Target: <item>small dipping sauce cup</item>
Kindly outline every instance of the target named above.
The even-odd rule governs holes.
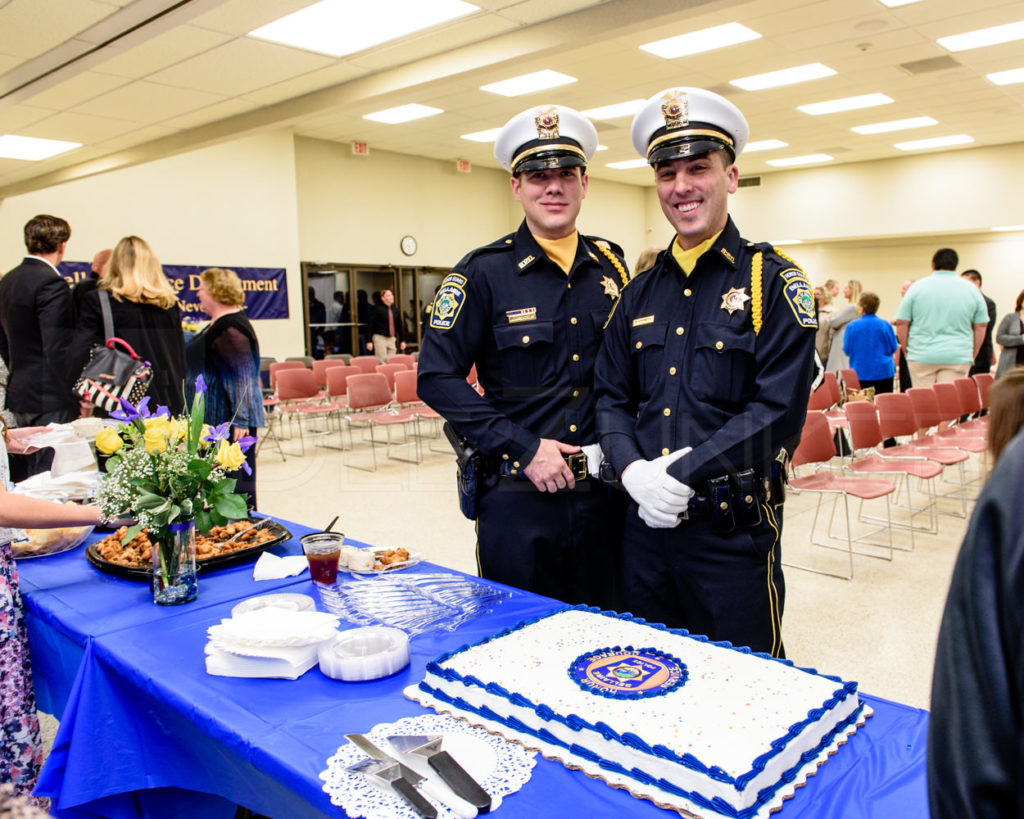
[[[314,583],[330,585],[336,582],[344,534],[332,532],[318,532],[304,535],[299,538],[308,561],[311,578]]]

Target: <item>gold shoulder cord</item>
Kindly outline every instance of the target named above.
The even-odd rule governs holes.
[[[601,253],[607,257],[610,262],[619,274],[624,287],[630,281],[629,277],[624,267],[617,257],[609,250],[601,245],[596,243],[592,243]]]
[[[759,250],[753,257],[751,267],[751,309],[752,319],[755,335],[759,335],[763,322],[763,306],[762,283],[763,253]]]

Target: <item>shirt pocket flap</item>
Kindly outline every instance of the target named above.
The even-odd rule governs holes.
[[[636,352],[651,346],[663,347],[665,344],[667,328],[667,322],[652,322],[652,323],[632,327],[630,337],[632,347]]]
[[[526,348],[536,343],[553,343],[554,329],[552,322],[529,322],[518,324],[499,326],[494,327],[494,334],[496,345],[500,350],[504,350],[516,348]]]
[[[729,325],[705,322],[696,328],[696,338],[695,345],[697,349],[709,349],[721,354],[728,352],[741,352],[753,354],[755,350],[755,335],[746,329]]]

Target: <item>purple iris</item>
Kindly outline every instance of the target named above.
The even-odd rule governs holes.
[[[110,412],[110,416],[116,420],[127,423],[129,423],[141,418],[148,418],[150,415],[148,408],[149,396],[145,396],[136,407],[123,397],[118,398],[122,410]]]
[[[207,386],[202,374],[198,374],[195,383],[195,391],[197,395],[204,395],[207,389]]]
[[[230,422],[226,422],[211,428],[203,438],[203,441],[208,442],[215,442],[221,440],[226,439],[230,426]]]

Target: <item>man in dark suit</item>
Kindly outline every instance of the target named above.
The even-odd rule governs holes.
[[[970,367],[969,376],[978,373],[989,373],[995,360],[992,336],[993,329],[997,316],[997,308],[995,302],[982,292],[989,318],[983,343],[977,354],[974,364]],[[980,292],[982,285],[982,276],[978,271],[973,269],[962,272],[961,277],[975,284]]]
[[[78,404],[72,392],[73,377],[68,365],[72,326],[70,289],[56,268],[64,256],[71,229],[65,220],[50,215],[38,215],[25,224],[24,233],[28,254],[21,263],[0,279],[0,352],[10,372],[6,398],[7,408],[12,411],[19,426],[44,425],[51,422],[67,422],[78,416]]]

